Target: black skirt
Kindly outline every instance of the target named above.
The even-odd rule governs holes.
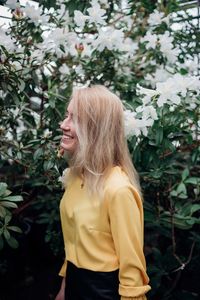
[[[75,265],[68,261],[67,268],[66,277],[65,300],[120,300],[120,297],[118,293],[119,281],[118,276],[119,270],[108,272],[98,272],[76,267]]]

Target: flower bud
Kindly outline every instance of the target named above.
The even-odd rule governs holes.
[[[18,20],[22,19],[23,17],[23,13],[18,6],[13,12],[14,13],[12,13],[14,18]]]
[[[75,49],[76,49],[79,55],[81,54],[84,49],[84,45],[81,43],[75,45]]]

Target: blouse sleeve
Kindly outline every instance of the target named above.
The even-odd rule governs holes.
[[[66,275],[67,264],[67,260],[65,260],[60,270],[59,274],[60,276],[65,277]]]
[[[141,198],[135,189],[131,187],[120,187],[108,201],[108,208],[111,230],[116,251],[117,256],[119,260],[119,293],[121,296],[121,300],[146,300],[145,294],[152,288],[148,285],[149,279],[146,273],[146,264],[143,249],[143,208]]]

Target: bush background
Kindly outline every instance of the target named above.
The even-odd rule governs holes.
[[[134,111],[141,103],[142,96],[137,93],[137,84],[149,88],[156,88],[145,78],[147,74],[155,75],[156,70],[161,66],[171,72],[171,76],[178,73],[182,76],[199,76],[199,18],[191,16],[187,10],[191,4],[184,5],[184,1],[128,1],[129,9],[125,14],[134,23],[129,28],[123,18],[115,22],[118,29],[126,27],[126,36],[139,45],[133,56],[127,56],[116,47],[110,50],[106,47],[101,51],[97,49],[89,56],[82,56],[82,43],[76,45],[76,54],[58,55],[52,51],[46,51],[42,57],[33,58],[32,53],[42,41],[42,33],[46,28],[20,15],[20,9],[13,9],[13,23],[8,35],[14,39],[16,44],[23,48],[23,54],[1,40],[0,51],[0,150],[1,156],[0,171],[0,299],[53,299],[59,288],[60,280],[57,275],[64,256],[59,215],[59,202],[63,192],[59,178],[66,167],[66,161],[59,156],[60,131],[58,123],[63,119],[67,101],[71,93],[74,82],[81,84],[87,82],[104,84],[119,94],[127,109]],[[133,161],[140,175],[144,196],[145,222],[145,252],[152,289],[149,293],[149,300],[188,300],[198,299],[200,292],[198,282],[200,275],[200,236],[199,232],[200,216],[200,205],[199,201],[200,185],[199,173],[200,169],[199,116],[199,92],[197,90],[181,96],[182,102],[171,109],[167,103],[161,107],[155,105],[158,117],[148,128],[148,133],[142,132],[138,135],[130,135],[128,141]],[[179,47],[180,51],[174,63],[164,56],[159,48],[149,48],[141,39],[149,29],[148,17],[156,9],[168,16],[174,16],[174,23],[182,25],[175,31],[163,21],[152,29],[156,35],[162,34],[167,30],[173,34],[173,45]],[[90,6],[90,1],[68,1],[64,4],[71,18],[77,9],[85,13]],[[107,1],[106,14],[106,23],[111,25],[113,16],[121,6],[120,1]],[[62,20],[52,16],[51,22],[60,28],[65,26]],[[53,1],[40,1],[46,8],[57,7]],[[91,34],[99,29],[93,24],[84,29]],[[63,75],[59,68],[66,64],[71,71]],[[193,101],[196,106],[188,109],[188,101]],[[188,67],[188,60],[198,68]],[[71,32],[75,30],[72,23],[70,28]],[[196,12],[200,12],[196,2]]]

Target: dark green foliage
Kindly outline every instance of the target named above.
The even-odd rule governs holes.
[[[151,87],[145,78],[146,74],[153,74],[159,65],[166,66],[167,62],[157,44],[156,49],[146,49],[145,43],[139,43],[139,47],[133,57],[127,57],[124,65],[129,68],[127,73],[121,60],[122,52],[105,49],[101,52],[95,49],[89,58],[82,57],[80,53],[74,57],[70,54],[59,58],[53,53],[45,52],[40,64],[30,58],[34,45],[43,42],[42,27],[19,18],[12,27],[10,35],[17,37],[16,43],[25,47],[23,59],[19,53],[10,53],[4,46],[0,46],[0,90],[5,94],[0,96],[0,250],[0,276],[13,276],[9,262],[13,254],[10,248],[22,247],[22,253],[28,260],[23,261],[24,279],[23,284],[30,287],[34,279],[34,267],[30,262],[36,251],[44,259],[46,252],[51,254],[61,265],[64,255],[59,212],[59,203],[63,193],[59,178],[67,165],[66,161],[59,156],[59,146],[61,134],[58,123],[63,119],[74,81],[79,83],[86,82],[104,84],[120,94],[126,108],[134,111],[142,102],[142,98],[135,93],[138,82],[141,86]],[[149,130],[148,135],[134,136],[128,140],[129,149],[136,168],[139,172],[144,196],[145,230],[145,252],[152,289],[149,294],[149,300],[196,300],[200,291],[198,281],[200,277],[200,204],[199,200],[200,190],[200,156],[199,129],[193,132],[191,128],[199,122],[199,95],[196,94],[196,108],[188,110],[184,101],[172,111],[168,104],[157,108],[158,119]],[[139,41],[148,30],[147,18],[157,7],[167,15],[179,9],[178,1],[142,1],[128,1],[130,8],[127,15],[131,16],[134,26],[127,31],[127,37]],[[180,64],[187,58],[196,58],[199,52],[199,30],[189,15],[181,30],[176,30],[174,44],[180,46],[181,52],[177,59]],[[71,17],[75,10],[86,11],[89,6],[89,1],[69,1],[65,3]],[[108,1],[107,21],[112,20],[112,15],[115,11],[114,4],[118,3],[118,10],[121,10],[120,1]],[[163,34],[168,26],[163,22],[152,30],[156,35]],[[59,69],[65,63],[70,69],[70,74],[61,78]],[[184,75],[190,73],[187,67],[176,64],[174,70]],[[74,69],[80,64],[85,71],[84,79]],[[55,6],[55,1],[39,1],[47,7]],[[180,10],[175,21],[182,24],[183,20]],[[91,34],[95,34],[96,26],[89,28]],[[125,23],[119,21],[119,29],[124,27]],[[62,20],[54,20],[62,28]],[[16,64],[22,61],[25,63],[20,67]],[[50,68],[50,75],[45,72],[46,68]],[[156,61],[157,67],[149,62]],[[26,129],[19,131],[20,125]],[[11,196],[7,186],[15,196]],[[150,101],[155,103],[156,97]],[[37,243],[42,246],[37,248]],[[71,23],[71,29],[75,24]]]

